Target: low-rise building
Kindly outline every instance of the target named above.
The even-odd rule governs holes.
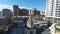
[[[7,17],[1,16],[0,19],[0,24],[8,24],[9,23]]]

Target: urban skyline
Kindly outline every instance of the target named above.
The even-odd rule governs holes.
[[[7,8],[12,9],[13,4],[14,5],[18,5],[22,8],[36,8],[40,10],[45,10],[46,6],[46,0],[41,0],[43,1],[39,0],[35,1],[37,0],[24,0],[26,1],[22,0],[16,0],[18,1],[13,0],[7,1],[9,0],[3,1],[5,0],[0,0],[0,10],[3,8]],[[3,2],[3,3],[2,4],[2,2]]]
[[[60,34],[60,0],[9,0],[11,1],[7,0],[3,1],[5,0],[0,0],[0,34]]]

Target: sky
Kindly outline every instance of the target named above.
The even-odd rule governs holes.
[[[36,8],[40,10],[45,10],[46,6],[46,0],[0,0],[0,10],[4,9],[2,8],[7,8],[12,9],[13,4],[14,5],[17,5],[22,8]]]

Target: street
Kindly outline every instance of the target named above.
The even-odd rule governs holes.
[[[46,29],[43,33],[42,31],[42,34],[50,34],[50,31],[49,33]]]

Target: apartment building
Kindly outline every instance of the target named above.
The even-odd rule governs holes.
[[[57,22],[57,24],[60,20],[60,0],[46,0],[46,9],[45,14],[46,20],[47,18],[52,22]]]

